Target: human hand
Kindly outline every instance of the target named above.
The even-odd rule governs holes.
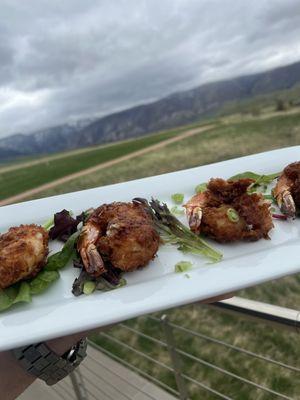
[[[11,351],[5,351],[0,353],[0,387],[1,399],[8,400],[14,400],[29,386],[33,383],[36,378],[25,370],[20,363],[15,357]],[[86,331],[50,340],[45,342],[48,347],[58,355],[62,355],[76,344],[80,339],[84,338],[89,334],[95,332],[95,330],[91,331]]]
[[[224,300],[232,298],[234,296],[234,292],[232,292],[219,296],[213,297],[200,301],[201,304],[208,304],[213,303]]]

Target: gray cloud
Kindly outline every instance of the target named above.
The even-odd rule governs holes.
[[[300,59],[300,16],[298,0],[253,0],[249,2],[242,0],[142,0],[91,1],[72,0],[60,1],[30,0],[22,2],[15,0],[1,0],[0,19],[0,137],[19,131],[31,131],[43,127],[92,116],[99,116],[137,104],[154,100],[179,90],[183,90],[206,82],[264,70]]]

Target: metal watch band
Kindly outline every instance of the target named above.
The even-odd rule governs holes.
[[[68,351],[61,356],[58,355],[54,352],[44,343],[39,343],[12,350],[14,355],[27,372],[45,381],[49,385],[53,385],[71,373],[81,362],[86,357],[87,339],[82,339]]]

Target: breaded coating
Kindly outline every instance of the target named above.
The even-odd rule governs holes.
[[[254,241],[258,240],[262,238],[269,239],[269,231],[274,227],[270,211],[270,207],[269,203],[264,200],[263,196],[259,193],[255,193],[249,194],[246,193],[241,196],[234,199],[233,204],[234,208],[239,214],[240,218],[243,218],[246,224],[247,228],[243,233],[242,238]]]
[[[0,288],[3,289],[10,286],[18,281],[27,279],[35,276],[41,269],[44,266],[48,252],[48,232],[43,228],[34,224],[30,225],[22,225],[18,227],[11,227],[8,232],[0,235]]]
[[[107,259],[113,266],[124,271],[131,271],[144,266],[153,259],[158,250],[160,240],[159,236],[154,227],[151,216],[146,212],[141,204],[131,203],[116,202],[109,204],[104,204],[95,210],[88,220],[85,226],[78,245],[78,249],[81,255],[86,270],[93,276],[98,276],[105,271],[105,263],[102,261]]]
[[[233,208],[225,204],[218,207],[204,207],[201,225],[201,232],[210,237],[220,242],[224,242],[235,241],[240,240],[243,236],[245,229],[245,220],[240,217],[238,222],[233,222],[228,219],[227,211]]]
[[[220,242],[230,242],[240,240],[247,240],[254,241],[263,238],[269,238],[268,234],[273,226],[272,217],[270,211],[270,204],[266,202],[261,194],[255,193],[251,194],[246,192],[248,188],[254,181],[251,179],[242,179],[235,181],[227,181],[220,178],[210,180],[207,186],[207,190],[194,196],[189,201],[186,206],[190,227],[196,234],[201,232],[214,239]],[[232,212],[236,218],[229,218]]]
[[[226,204],[230,204],[233,200],[237,198],[243,194],[246,193],[248,188],[255,180],[247,178],[240,179],[236,181],[229,181],[219,178],[213,178],[208,182],[207,189],[207,194],[209,197],[209,202],[211,205],[214,201],[217,205]]]

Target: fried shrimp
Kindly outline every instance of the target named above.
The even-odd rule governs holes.
[[[86,271],[93,277],[97,277],[106,271],[104,260],[108,260],[113,266],[124,271],[131,271],[146,265],[154,257],[158,250],[159,244],[159,236],[154,227],[152,219],[141,204],[133,203],[114,202],[110,204],[105,204],[96,209],[89,218],[84,226],[78,242],[77,247],[82,259]]]
[[[190,228],[194,232],[200,234],[201,232],[214,239],[220,242],[230,242],[240,240],[249,240],[254,241],[263,238],[269,238],[268,234],[273,226],[269,203],[265,201],[262,195],[255,193],[251,194],[247,193],[247,189],[254,181],[251,179],[242,179],[235,181],[228,181],[218,178],[210,180],[207,186],[207,190],[192,197],[185,206],[186,208]]]
[[[273,191],[273,194],[281,211],[285,215],[290,218],[295,218],[297,210],[297,208],[300,208],[300,162],[294,162],[285,167],[277,182],[277,183]]]
[[[30,225],[22,225],[18,227],[10,228],[8,232],[0,235],[0,288],[3,289],[21,280],[27,279],[35,276],[41,269],[44,266],[48,252],[48,232],[43,228],[34,224]]]

